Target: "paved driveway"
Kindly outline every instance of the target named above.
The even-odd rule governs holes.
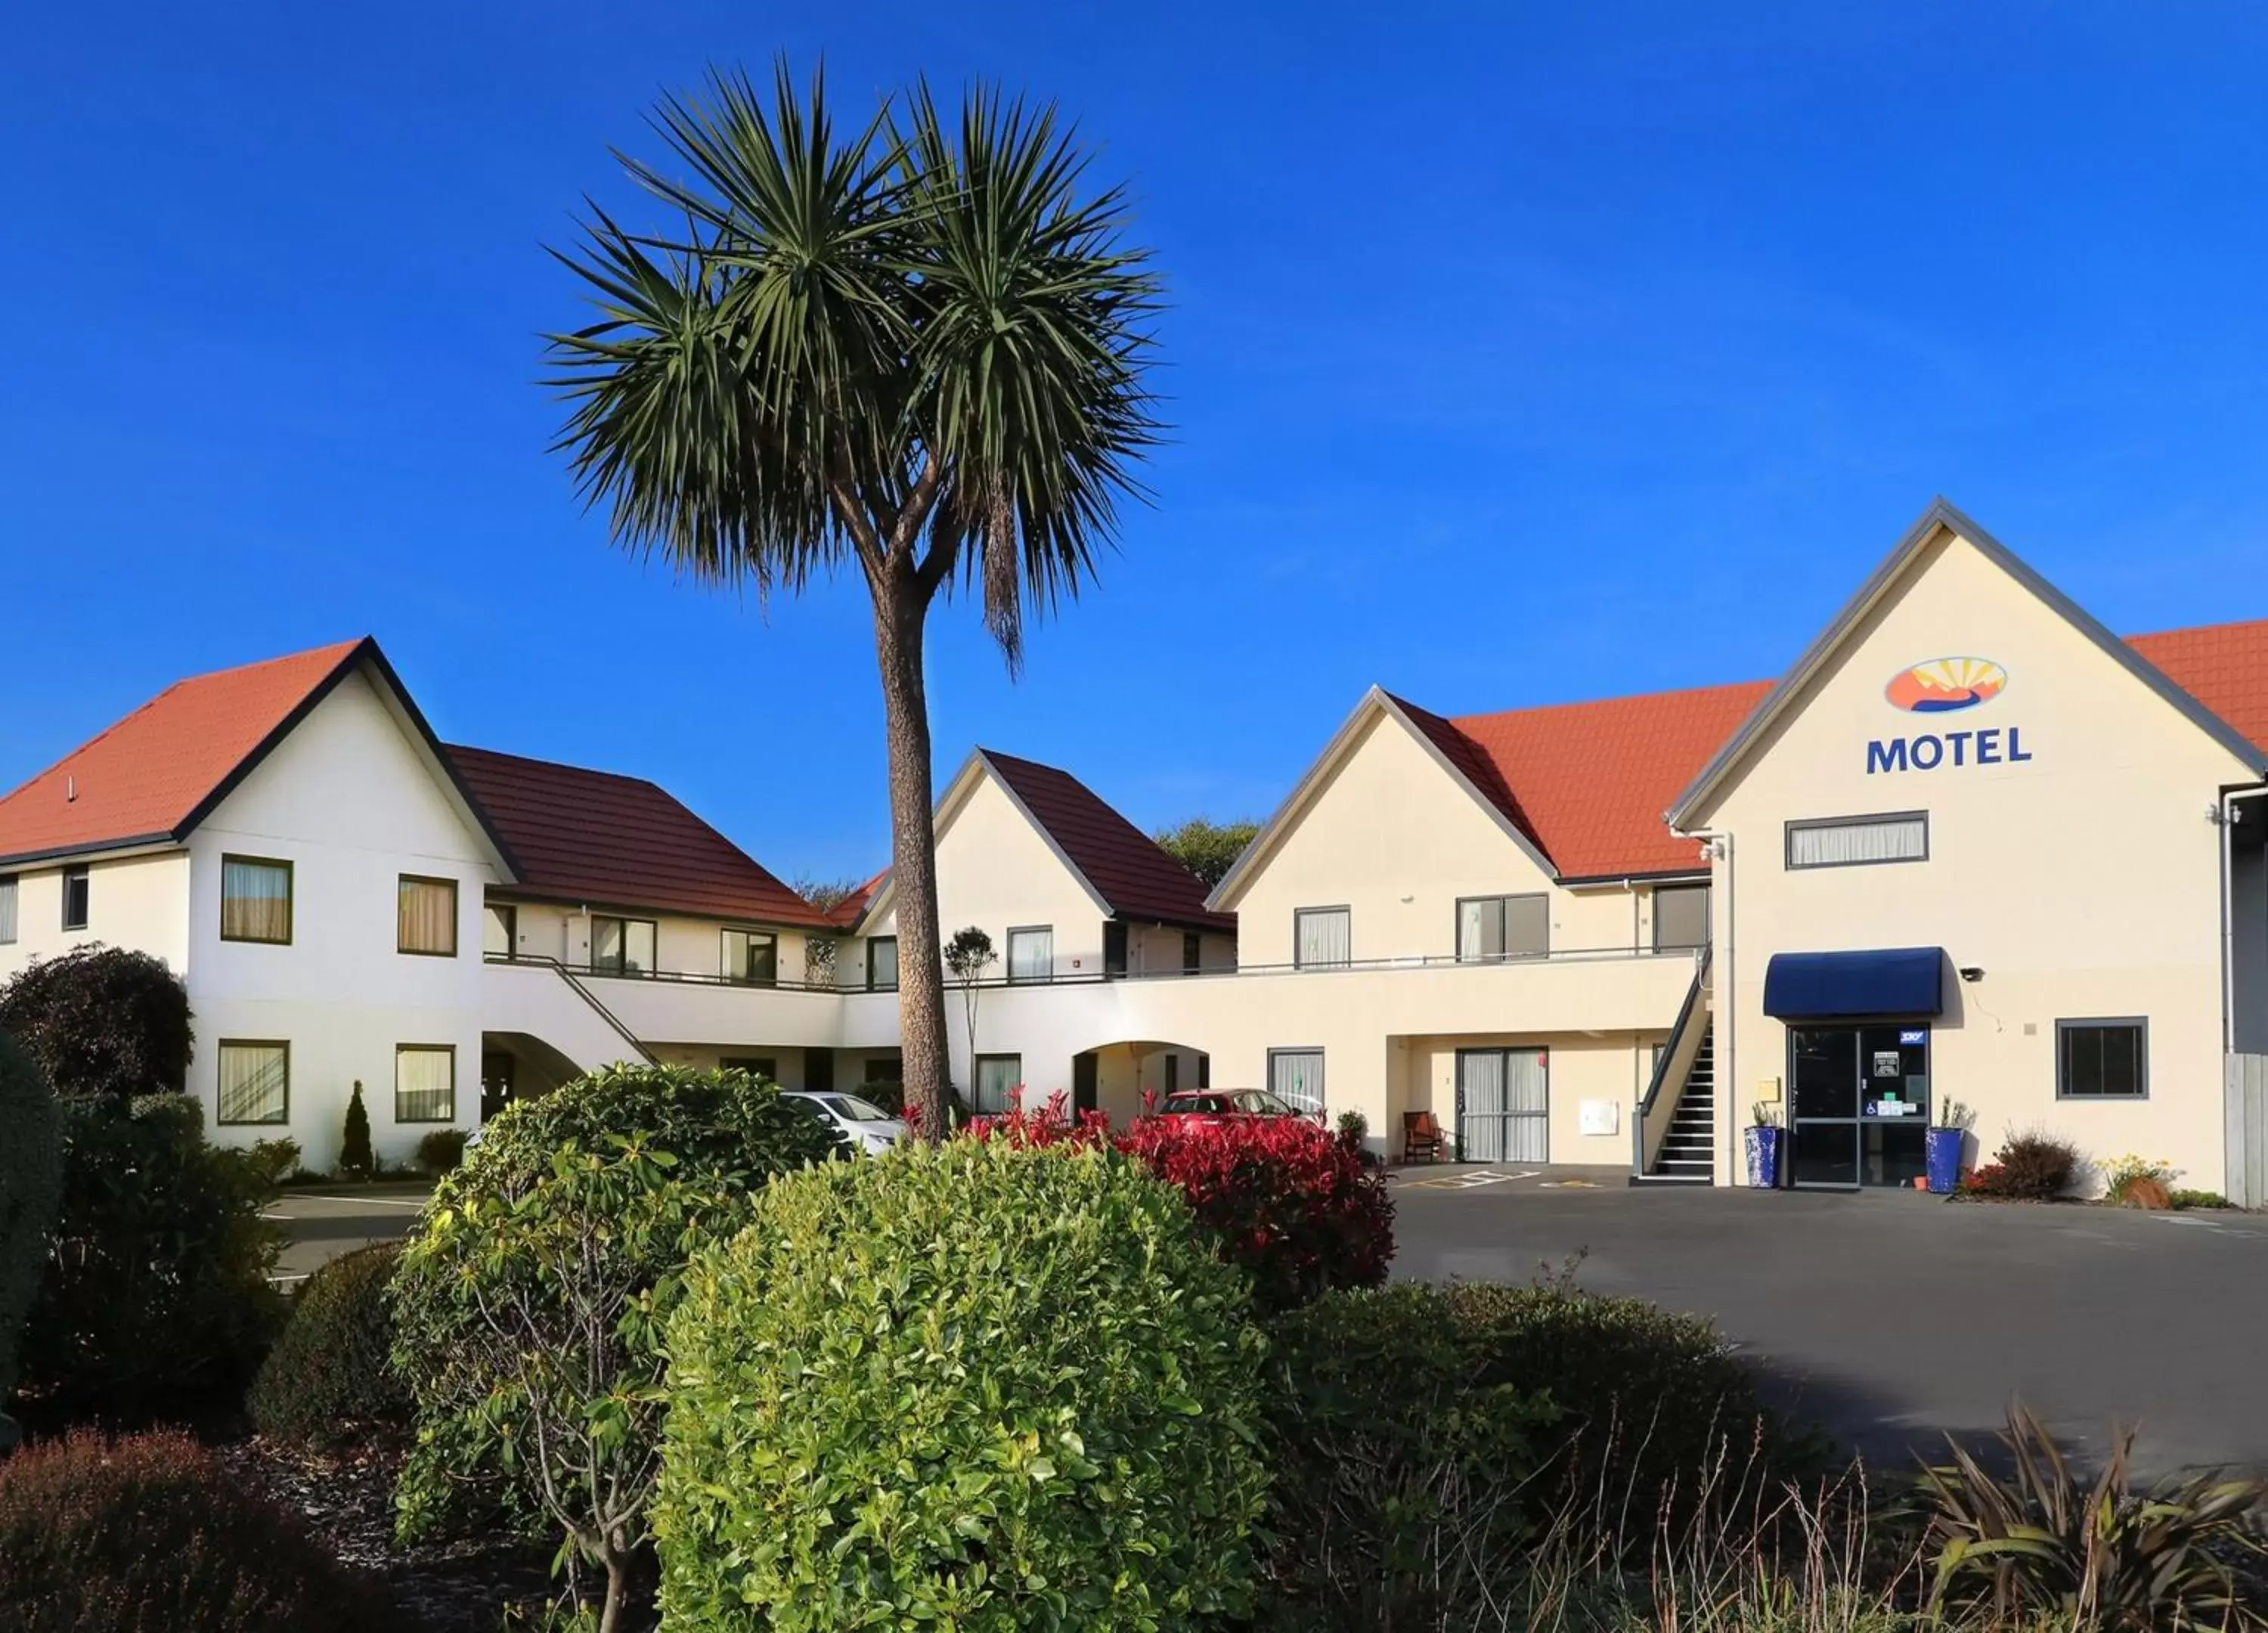
[[[371,1242],[406,1235],[423,1207],[429,1188],[421,1182],[344,1188],[337,1192],[287,1190],[264,1216],[283,1225],[289,1238],[275,1274],[286,1285],[302,1279],[328,1261]]]
[[[1592,1188],[1548,1188],[1551,1175],[1462,1187],[1396,1181],[1400,1276],[1524,1281],[1581,1253],[1579,1282],[1596,1292],[1634,1295],[1714,1319],[1726,1335],[1759,1357],[1799,1409],[1846,1436],[1872,1457],[1903,1461],[1908,1445],[1940,1447],[1943,1431],[1984,1431],[1999,1425],[2007,1400],[2019,1394],[2075,1447],[2099,1452],[2111,1421],[2139,1421],[2139,1460],[2152,1469],[2232,1461],[2268,1467],[2268,1216],[1961,1204],[1903,1194],[1754,1193],[1740,1189],[1631,1189],[1616,1178]]]

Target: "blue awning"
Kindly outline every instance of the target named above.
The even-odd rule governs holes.
[[[1938,1017],[1942,1011],[1942,974],[1947,956],[1939,946],[1840,952],[1776,953],[1768,960],[1764,1009],[1768,1015],[1784,1019]]]

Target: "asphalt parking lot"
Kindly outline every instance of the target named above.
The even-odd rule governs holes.
[[[288,1239],[276,1270],[276,1280],[288,1285],[303,1279],[326,1262],[373,1241],[400,1237],[408,1233],[424,1202],[429,1188],[420,1182],[344,1188],[337,1191],[285,1191],[264,1216],[284,1227]]]
[[[2000,1424],[2007,1400],[2020,1394],[2076,1450],[2099,1453],[2113,1421],[2139,1422],[2138,1461],[2151,1470],[2220,1463],[2268,1466],[2268,1216],[2227,1213],[2150,1214],[2079,1205],[2003,1206],[1954,1203],[1911,1193],[1838,1194],[1630,1188],[1616,1177],[1584,1188],[1554,1184],[1565,1177],[1502,1167],[1512,1177],[1474,1185],[1472,1172],[1416,1170],[1395,1178],[1399,1276],[1527,1281],[1580,1254],[1577,1281],[1595,1292],[1631,1295],[1708,1317],[1765,1368],[1783,1399],[1879,1460],[1903,1462],[1912,1446],[1939,1451],[1948,1431],[1970,1439]]]

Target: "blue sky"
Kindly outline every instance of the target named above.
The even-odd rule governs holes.
[[[934,617],[931,690],[940,778],[976,741],[1069,766],[1140,822],[1266,813],[1373,680],[1449,713],[1759,676],[1782,668],[1934,493],[1945,492],[2121,632],[2268,614],[2268,284],[2267,17],[2248,4],[1580,5],[614,4],[158,5],[25,10],[0,45],[10,358],[0,395],[0,785],[12,785],[175,677],[367,631],[377,634],[445,736],[656,777],[782,873],[862,873],[887,859],[882,739],[864,589],[850,579],[770,611],[689,589],[610,548],[546,447],[558,413],[541,387],[538,332],[578,320],[578,295],[541,250],[568,239],[580,196],[626,200],[608,147],[655,151],[641,123],[658,91],[693,85],[707,63],[826,59],[838,98],[862,105],[921,72],[947,89],[978,73],[1062,101],[1099,149],[1098,176],[1130,182],[1174,303],[1160,326],[1174,435],[1095,591],[1033,639],[1024,680],[1012,685],[965,604]]]

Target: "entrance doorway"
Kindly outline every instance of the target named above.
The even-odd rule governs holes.
[[[1930,1028],[1925,1024],[1893,1021],[1859,1026],[1801,1026],[1789,1028],[1791,1105],[1789,1179],[1797,1187],[1906,1186],[1926,1172],[1925,1151],[1930,1100]]]
[[[1477,1162],[1545,1162],[1549,1160],[1548,1050],[1536,1048],[1460,1049],[1457,1054],[1457,1153],[1460,1160]]]

